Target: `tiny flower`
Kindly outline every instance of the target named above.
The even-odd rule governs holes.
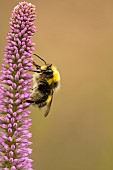
[[[12,16],[10,22],[10,30],[7,36],[8,47],[6,45],[4,59],[5,64],[2,64],[2,68],[0,80],[3,82],[0,86],[0,112],[2,116],[0,118],[0,127],[3,132],[0,132],[0,169],[7,170],[21,170],[19,169],[28,170],[32,170],[32,160],[27,157],[33,152],[30,148],[26,148],[32,143],[28,140],[32,135],[28,130],[31,125],[31,119],[27,119],[31,111],[25,109],[29,107],[29,104],[24,101],[30,97],[30,92],[29,92],[31,85],[30,86],[32,76],[28,74],[28,71],[31,70],[32,66],[31,62],[34,60],[31,57],[35,44],[30,41],[32,37],[36,31],[36,29],[33,23],[35,19],[35,6],[30,3],[26,2],[21,2],[13,9]]]

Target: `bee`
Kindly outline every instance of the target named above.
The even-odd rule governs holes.
[[[44,108],[42,107],[46,106],[46,110],[44,114],[45,118],[47,116],[50,110],[51,105],[52,103],[54,91],[56,91],[60,85],[60,75],[56,67],[55,67],[51,64],[47,64],[46,61],[39,56],[35,54],[34,55],[36,56],[45,63],[43,64],[45,65],[41,66],[39,65],[34,62],[33,63],[36,69],[30,71],[35,72],[34,76],[33,77],[33,88],[30,96],[31,98],[31,100],[27,100],[27,102],[34,106],[38,106],[38,108]]]

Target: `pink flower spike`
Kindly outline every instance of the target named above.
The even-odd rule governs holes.
[[[0,80],[2,81],[2,85],[0,85],[0,113],[4,115],[0,117],[0,128],[4,131],[0,133],[0,169],[7,170],[15,170],[19,169],[32,170],[32,161],[28,157],[32,152],[30,148],[26,148],[32,143],[28,140],[33,136],[29,131],[29,127],[30,127],[32,123],[28,118],[30,111],[25,109],[29,107],[29,103],[23,101],[30,97],[30,92],[32,77],[28,72],[32,67],[32,63],[33,59],[31,58],[34,48],[35,44],[30,41],[32,37],[36,31],[36,27],[35,27],[33,22],[35,19],[35,6],[30,3],[26,2],[21,2],[13,9],[12,16],[10,20],[10,29],[6,39],[8,44],[5,48],[5,52],[3,61],[6,63],[2,64],[2,68]]]

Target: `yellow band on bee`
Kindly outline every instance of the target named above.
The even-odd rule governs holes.
[[[46,101],[46,103],[50,103],[51,99],[51,96],[49,95]]]
[[[55,67],[53,66],[52,65],[53,74],[53,78],[51,78],[47,80],[48,84],[52,84],[52,82],[59,82],[60,81],[60,77],[59,73]]]

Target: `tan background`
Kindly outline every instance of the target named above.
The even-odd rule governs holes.
[[[34,170],[113,170],[113,1],[111,0],[32,0],[27,2],[31,2],[36,5],[37,15],[37,19],[35,24],[38,28],[38,32],[34,36],[33,40],[36,44],[36,53],[57,66],[61,74],[61,90],[55,95],[52,107],[49,116],[45,119],[41,113],[34,109],[31,109],[32,113],[31,117],[33,122],[31,130],[33,134],[32,142],[33,140],[33,152],[32,157],[34,160]],[[18,4],[19,0],[1,0],[0,9],[0,54],[1,58],[0,61],[2,64],[2,59],[4,52],[4,47],[7,45],[5,37],[9,29],[9,19],[14,6]],[[35,58],[35,60],[41,64],[40,61]]]

